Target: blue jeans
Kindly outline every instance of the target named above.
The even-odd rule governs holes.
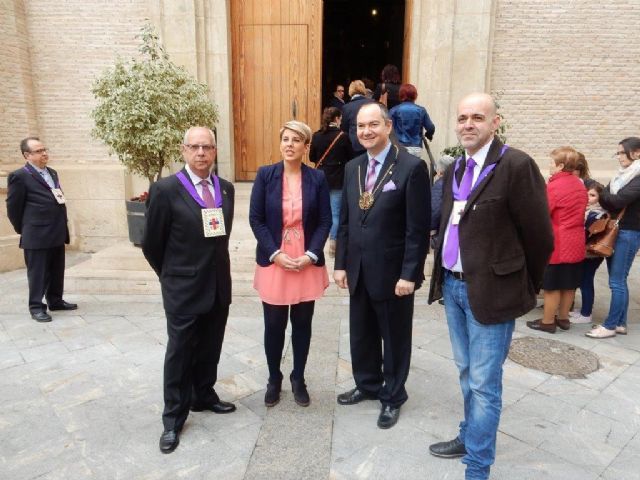
[[[330,231],[330,239],[335,240],[337,236],[337,233],[339,222],[340,211],[342,194],[342,190],[330,190],[330,202],[332,217],[332,225]]]
[[[467,465],[465,476],[466,480],[485,480],[489,478],[490,466],[494,463],[495,457],[497,431],[502,407],[502,387],[503,365],[508,353],[516,320],[493,325],[483,325],[476,321],[470,307],[468,300],[466,283],[456,279],[446,271],[443,289],[445,309],[454,358],[459,371],[459,377],[464,403],[464,419],[460,424],[459,439],[464,443],[467,453],[461,461]]]
[[[609,286],[611,290],[611,298],[609,312],[603,326],[608,329],[613,330],[618,326],[626,326],[629,301],[629,292],[627,282],[628,275],[636,254],[640,247],[640,231],[628,230],[620,230],[616,241],[614,253],[611,257],[607,258],[607,265],[609,273]]]
[[[596,272],[604,259],[601,256],[596,258],[586,258],[583,263],[583,270],[580,288],[582,301],[580,314],[586,317],[591,316],[592,312],[595,294],[594,289],[594,280]]]

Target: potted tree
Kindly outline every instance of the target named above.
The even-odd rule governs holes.
[[[197,82],[184,68],[171,62],[153,27],[146,23],[137,37],[141,40],[139,51],[141,55],[126,62],[120,59],[93,82],[92,91],[98,105],[90,112],[95,124],[92,135],[106,144],[111,154],[115,154],[128,171],[148,179],[149,185],[161,178],[164,169],[173,161],[179,161],[182,136],[187,128],[194,125],[213,127],[217,120],[217,109],[208,96],[208,86]],[[137,245],[141,244],[144,225],[145,203],[147,192],[126,201],[130,241]]]

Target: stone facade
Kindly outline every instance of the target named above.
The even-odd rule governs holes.
[[[640,91],[640,42],[635,41],[640,23],[640,0],[614,0],[595,6],[587,0],[412,0],[408,81],[416,85],[437,126],[433,151],[456,143],[453,131],[456,103],[463,94],[475,90],[502,92],[501,103],[510,127],[507,133],[510,144],[530,152],[545,170],[547,153],[556,146],[570,143],[585,153],[596,176],[605,181],[617,167],[610,158],[620,138],[640,134],[640,122],[635,112]],[[51,150],[51,165],[58,170],[68,198],[73,245],[86,251],[97,250],[127,235],[123,198],[145,190],[145,182],[126,175],[115,157],[110,157],[105,147],[90,137],[91,81],[119,56],[128,58],[136,53],[138,41],[135,37],[147,17],[157,27],[172,58],[209,86],[220,113],[218,136],[220,174],[233,179],[233,149],[229,23],[229,0],[130,0],[115,2],[76,0],[6,0],[0,3],[0,134],[0,191],[5,174],[22,163],[17,142],[28,134],[38,134]],[[15,252],[17,241],[3,215],[0,219],[0,255],[7,258]]]

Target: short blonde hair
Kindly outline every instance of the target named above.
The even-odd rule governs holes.
[[[311,140],[312,134],[311,128],[306,124],[302,122],[294,120],[291,120],[283,124],[279,132],[280,141],[282,137],[285,130],[290,130],[300,135],[303,140],[305,145],[309,144]]]
[[[354,94],[358,94],[365,95],[366,93],[366,88],[362,80],[355,80],[350,83],[348,91],[349,95],[349,96],[353,96]]]

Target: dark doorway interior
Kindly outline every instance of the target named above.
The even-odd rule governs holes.
[[[347,92],[350,81],[357,79],[369,79],[375,84],[379,82],[382,69],[386,64],[395,64],[402,73],[405,6],[405,0],[324,0],[323,47],[322,72],[323,108],[331,96],[337,83],[343,84]]]

